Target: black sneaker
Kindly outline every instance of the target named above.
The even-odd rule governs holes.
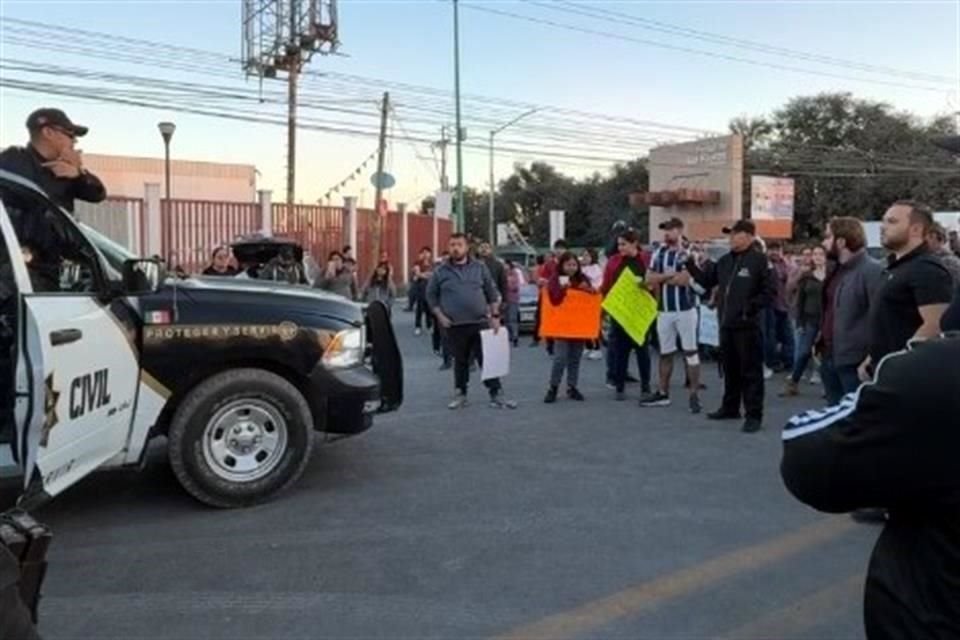
[[[558,392],[558,388],[555,386],[550,386],[544,398],[544,403],[555,403],[557,399]]]
[[[762,424],[761,420],[757,418],[747,417],[744,422],[742,426],[741,431],[745,433],[756,433],[762,429]]]
[[[711,420],[735,420],[740,418],[739,412],[730,412],[726,410],[721,408],[721,409],[708,413],[706,417]]]
[[[639,402],[640,406],[645,407],[668,407],[671,403],[669,396],[661,391],[656,392],[647,394],[642,397]]]
[[[567,396],[572,400],[581,402],[585,400],[584,396],[581,393],[577,388],[573,387],[569,387],[567,391]]]
[[[700,402],[699,397],[695,394],[691,394],[689,401],[689,406],[691,414],[699,414],[702,410],[702,406]]]

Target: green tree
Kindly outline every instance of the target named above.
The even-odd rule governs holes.
[[[828,219],[836,215],[852,215],[866,219],[878,219],[893,200],[904,198],[922,199],[935,208],[954,208],[960,197],[960,175],[948,153],[937,149],[929,142],[932,136],[950,131],[950,119],[940,118],[926,123],[909,114],[895,111],[889,104],[856,98],[848,93],[827,93],[794,98],[768,118],[738,118],[731,122],[730,130],[745,135],[745,189],[749,189],[749,174],[785,175],[795,177],[795,202],[794,235],[801,238],[819,234]]]

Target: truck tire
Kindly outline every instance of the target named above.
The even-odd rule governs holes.
[[[205,380],[190,391],[176,410],[168,434],[168,455],[173,470],[179,482],[190,494],[207,505],[223,508],[236,508],[263,502],[293,484],[303,472],[310,458],[313,442],[313,422],[307,402],[297,388],[279,375],[261,369],[234,369],[217,374]]]

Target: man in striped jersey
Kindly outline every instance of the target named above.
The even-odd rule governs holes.
[[[691,286],[691,278],[685,267],[690,256],[686,248],[682,246],[684,223],[678,218],[672,218],[658,225],[664,232],[664,242],[652,256],[647,282],[660,288],[658,307],[657,327],[660,351],[659,379],[659,390],[642,398],[639,405],[646,407],[661,407],[670,405],[669,389],[673,370],[673,355],[677,350],[678,340],[683,351],[690,385],[689,407],[693,414],[701,413],[701,405],[698,394],[700,383],[700,368],[697,339],[698,317],[695,292]]]

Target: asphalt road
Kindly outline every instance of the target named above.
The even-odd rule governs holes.
[[[197,504],[179,488],[160,450],[144,472],[103,473],[92,477],[37,513],[56,533],[42,609],[41,631],[47,639],[446,638],[861,638],[862,577],[878,529],[815,513],[792,500],[779,482],[779,428],[789,414],[821,401],[809,386],[800,400],[783,401],[768,393],[767,429],[756,435],[740,434],[737,423],[713,424],[687,413],[685,401],[666,409],[639,409],[635,402],[615,403],[603,385],[602,362],[584,362],[582,388],[588,402],[542,404],[549,361],[544,351],[518,347],[507,389],[522,404],[515,412],[489,409],[477,384],[472,406],[455,414],[445,408],[452,385],[451,372],[439,372],[427,336],[413,338],[408,314],[398,313],[407,382],[406,404],[363,436],[322,447],[296,488],[265,506],[241,511],[215,511]],[[715,408],[719,384],[710,366],[706,407]]]

